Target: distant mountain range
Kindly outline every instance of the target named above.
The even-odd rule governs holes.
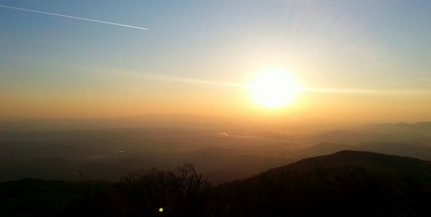
[[[311,145],[323,142],[337,143],[354,145],[362,143],[373,142],[392,142],[415,143],[422,143],[431,146],[431,122],[420,122],[413,124],[400,123],[398,124],[377,124],[367,125],[346,130],[338,130],[327,132],[313,136],[308,136],[302,139],[301,142]]]
[[[430,136],[431,134],[431,121],[427,122],[421,122],[410,124],[405,123],[391,124],[370,124],[359,128],[358,130],[364,132],[379,132],[391,134],[394,133],[400,133],[412,135],[425,135]]]

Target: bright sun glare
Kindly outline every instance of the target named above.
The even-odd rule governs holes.
[[[298,91],[298,87],[293,78],[287,74],[287,72],[281,69],[271,69],[263,71],[257,75],[250,85],[250,90],[253,97],[257,104],[264,107],[271,108],[278,108],[286,106],[292,103],[296,96]]]

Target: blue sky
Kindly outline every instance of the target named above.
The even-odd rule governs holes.
[[[372,117],[380,117],[388,109],[408,103],[412,105],[412,109],[388,114],[386,120],[395,120],[391,115],[400,115],[400,119],[415,120],[426,118],[429,114],[421,107],[428,106],[431,98],[431,58],[431,1],[349,1],[345,0],[329,1],[265,1],[261,0],[189,1],[58,1],[2,1],[0,5],[149,28],[142,30],[0,7],[0,72],[1,96],[4,106],[1,118],[90,117],[111,103],[124,105],[98,115],[104,117],[138,115],[161,112],[173,113],[226,114],[229,110],[233,114],[250,112],[247,91],[233,87],[207,84],[208,82],[247,83],[260,71],[273,66],[281,67],[293,75],[301,86],[305,87],[336,90],[377,90],[392,93],[383,97],[376,93],[365,95],[357,94],[347,97],[334,93],[305,93],[298,101],[297,109],[286,109],[293,113],[303,110],[303,116],[313,113],[312,107],[320,106],[328,111],[334,108],[327,103],[348,104],[347,109],[362,104],[376,105],[375,110],[367,108]],[[22,107],[39,107],[39,112],[26,110]],[[320,117],[330,119],[332,112],[326,112]],[[350,117],[355,116],[359,109],[344,115]],[[202,82],[184,82],[185,80],[206,81]]]

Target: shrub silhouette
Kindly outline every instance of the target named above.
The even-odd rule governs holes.
[[[90,208],[96,215],[105,216],[201,216],[210,186],[208,181],[202,177],[202,175],[197,173],[192,164],[186,163],[181,166],[179,166],[172,170],[162,170],[155,168],[130,172],[122,178],[120,182],[115,184],[108,190],[102,192],[94,193],[90,196],[89,204],[93,204]],[[159,211],[162,207],[162,212]]]

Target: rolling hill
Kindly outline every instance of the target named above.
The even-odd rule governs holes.
[[[219,198],[222,198],[219,212],[226,213],[226,216],[235,216],[245,212],[249,216],[306,216],[329,215],[352,216],[427,216],[431,214],[431,164],[426,161],[412,158],[357,151],[343,151],[332,154],[305,159],[288,165],[269,170],[251,178],[219,186]]]

